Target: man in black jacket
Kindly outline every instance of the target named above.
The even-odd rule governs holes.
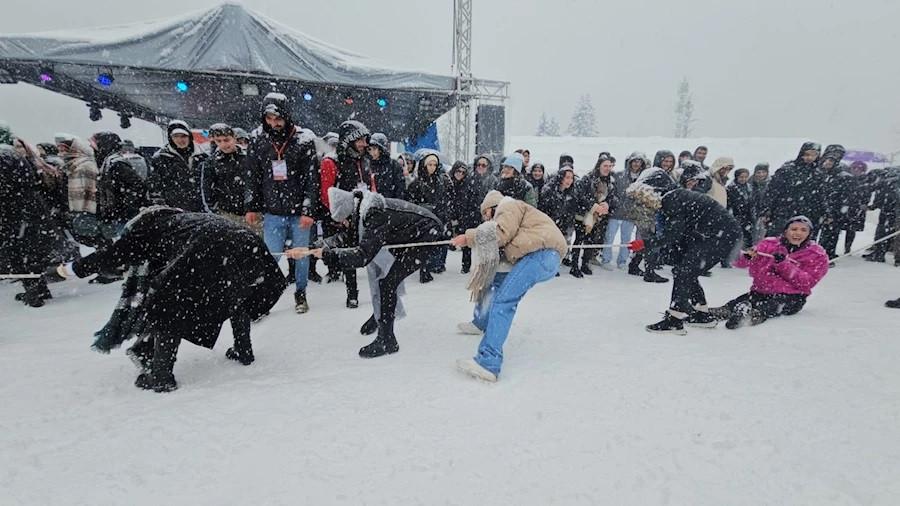
[[[141,208],[148,205],[147,187],[145,183],[121,153],[122,143],[118,135],[112,132],[105,131],[94,134],[90,140],[94,151],[97,165],[100,169],[98,179],[97,203],[98,207],[97,212],[102,235],[110,241],[119,235],[128,221],[139,213]]]
[[[637,216],[639,214],[652,220],[657,215],[661,217],[661,230],[653,237],[632,241],[630,249],[637,252],[644,248],[660,247],[664,259],[673,266],[673,286],[670,306],[663,320],[646,327],[647,332],[685,334],[683,324],[705,327],[715,326],[717,320],[709,313],[704,291],[699,282],[698,276],[729,257],[741,239],[741,232],[737,223],[728,211],[707,195],[676,187],[662,169],[654,168],[643,173],[637,182],[631,185],[627,191],[628,196],[635,200],[635,209],[643,208],[644,213],[636,213],[635,221],[647,220]]]
[[[807,142],[802,145],[796,160],[785,163],[773,176],[768,186],[760,217],[765,222],[769,224],[769,235],[779,235],[785,228],[788,219],[794,216],[803,215],[808,217],[816,228],[820,227],[827,211],[824,177],[818,169],[821,147],[818,143]]]
[[[825,191],[825,210],[824,221],[819,230],[817,241],[825,250],[831,260],[835,258],[842,223],[849,210],[850,190],[850,176],[847,165],[841,163],[845,153],[843,145],[828,145],[823,152],[819,168],[823,177],[823,187]],[[831,266],[835,266],[832,261]]]
[[[260,238],[247,228],[208,213],[187,213],[175,208],[156,206],[145,209],[128,223],[118,241],[72,263],[49,268],[46,276],[59,278],[76,277],[82,278],[97,272],[105,272],[124,264],[131,267],[131,274],[123,290],[123,295],[109,323],[98,333],[94,348],[106,353],[134,336],[139,339],[127,352],[142,370],[135,383],[139,388],[167,392],[178,388],[172,371],[181,339],[212,349],[215,344],[224,321],[230,318],[234,334],[234,347],[227,351],[226,357],[246,365],[254,361],[250,337],[250,322],[270,310],[282,293],[285,281],[276,263],[266,250]]]
[[[150,174],[148,180],[151,200],[156,204],[162,204],[183,209],[190,212],[203,212],[208,210],[203,200],[202,183],[202,163],[208,157],[193,141],[190,128],[183,120],[172,120],[167,127],[168,144],[156,152],[151,159]]]
[[[589,174],[575,183],[576,204],[577,208],[574,245],[591,245],[600,243],[605,236],[609,213],[616,207],[617,203],[615,188],[615,181],[611,174],[616,160],[609,153],[601,152],[594,168]],[[593,274],[589,264],[590,255],[588,250],[583,252],[579,249],[573,249],[572,254],[572,265],[569,273],[578,278]],[[579,264],[579,255],[583,255],[583,260],[581,266]]]
[[[328,261],[332,261],[346,269],[357,269],[371,263],[385,246],[422,242],[432,242],[445,239],[444,225],[433,213],[422,207],[401,200],[385,198],[377,193],[348,192],[332,187],[329,191],[330,214],[334,221],[345,225],[346,231],[329,239],[323,247],[311,250],[307,248],[295,248],[285,252],[293,258],[302,258],[311,254]],[[360,331],[364,333],[371,329],[371,323],[377,323],[377,337],[372,343],[360,349],[359,354],[362,358],[373,358],[400,351],[394,332],[395,311],[397,304],[397,288],[404,279],[418,270],[419,266],[438,252],[437,246],[391,249],[384,269],[385,275],[378,280],[378,310]]]
[[[210,126],[209,133],[211,138],[215,139],[217,149],[205,162],[203,170],[204,182],[204,194],[206,202],[210,210],[234,223],[248,226],[245,218],[246,208],[247,173],[246,168],[246,151],[238,144],[234,129],[228,125],[221,122]],[[262,228],[258,224],[251,227],[258,235],[262,236]]]
[[[388,198],[405,199],[406,184],[403,175],[403,168],[398,161],[391,158],[388,139],[385,134],[376,132],[372,134],[368,148],[368,152],[371,159],[370,167],[378,193]]]
[[[264,239],[269,250],[274,254],[284,252],[286,240],[294,247],[308,247],[311,227],[315,224],[313,217],[314,205],[318,198],[318,162],[313,136],[299,132],[292,120],[287,98],[283,94],[269,93],[263,101],[262,119],[262,132],[253,142],[247,158],[247,186],[246,219],[252,226],[259,222],[258,213],[264,213],[263,223]],[[295,312],[306,313],[309,309],[306,292],[309,272],[309,259],[305,258],[295,265]]]

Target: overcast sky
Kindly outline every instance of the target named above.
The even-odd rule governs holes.
[[[477,77],[507,80],[513,83],[507,118],[511,134],[532,134],[542,111],[556,118],[565,130],[580,94],[591,94],[603,136],[672,136],[677,83],[684,75],[690,80],[698,122],[693,135],[719,137],[802,137],[888,151],[900,149],[900,0],[757,0],[746,2],[714,0],[635,0],[619,2],[588,0],[516,1],[474,0],[473,70]],[[251,7],[277,20],[320,39],[384,61],[394,66],[449,73],[452,49],[452,0],[304,1],[265,0]],[[4,6],[0,29],[3,34],[118,24],[165,17],[218,4],[211,0],[155,0],[151,2],[31,0]],[[10,92],[0,85],[0,113],[18,110]]]

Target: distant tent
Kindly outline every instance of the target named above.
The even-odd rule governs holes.
[[[453,77],[391,68],[377,61],[324,43],[241,6],[228,4],[173,19],[102,28],[71,30],[0,37],[0,82],[25,82],[140,118],[162,124],[175,117],[202,129],[219,120],[246,127],[258,124],[261,97],[273,89],[290,97],[297,122],[321,135],[350,117],[366,123],[372,131],[384,131],[390,138],[398,140],[422,136],[433,121],[456,104],[455,83]]]

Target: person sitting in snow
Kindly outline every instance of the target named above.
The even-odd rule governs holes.
[[[698,278],[730,255],[741,238],[740,227],[726,209],[706,195],[681,188],[676,188],[669,177],[662,169],[656,168],[643,172],[640,178],[627,189],[626,195],[635,201],[634,212],[635,223],[655,221],[661,225],[654,236],[630,242],[629,250],[639,251],[645,248],[661,247],[661,256],[673,266],[673,285],[670,305],[663,320],[646,327],[647,332],[685,335],[684,323],[695,326],[708,327],[717,325],[716,319],[709,314],[705,294]]]
[[[711,308],[710,313],[719,320],[727,320],[726,327],[732,330],[746,324],[757,325],[772,317],[795,314],[803,308],[814,286],[819,283],[828,271],[829,258],[825,250],[811,239],[812,223],[806,216],[797,216],[789,219],[786,228],[780,237],[765,238],[754,247],[745,251],[733,265],[740,268],[748,268],[753,281],[750,291],[717,308]]]
[[[319,247],[312,249],[301,247],[288,250],[284,253],[291,258],[299,259],[311,255],[344,269],[357,269],[377,261],[378,283],[377,300],[373,300],[374,313],[359,331],[365,335],[378,331],[376,339],[358,352],[361,358],[373,358],[399,351],[399,346],[393,331],[398,300],[398,289],[403,281],[438,252],[438,246],[396,248],[382,254],[384,246],[445,240],[444,225],[432,212],[422,207],[402,200],[387,198],[377,193],[358,191],[351,193],[332,186],[328,191],[330,215],[334,222],[342,224],[346,230],[332,237]],[[369,269],[370,283],[374,281],[373,270]]]
[[[460,332],[470,334],[484,334],[475,357],[456,361],[457,368],[469,375],[492,382],[497,380],[503,360],[503,345],[508,336],[517,306],[530,288],[554,277],[567,250],[565,239],[554,221],[544,213],[519,200],[503,196],[499,191],[490,191],[480,206],[484,223],[454,238],[452,244],[459,247],[473,247],[477,261],[467,288],[473,292],[473,299],[477,302],[472,322],[461,323],[458,327]]]
[[[106,353],[132,337],[139,338],[127,353],[142,370],[135,383],[137,387],[167,393],[178,388],[172,371],[181,339],[211,349],[215,345],[224,321],[230,318],[234,336],[234,347],[227,350],[226,357],[247,366],[254,361],[250,337],[250,322],[268,312],[278,300],[286,285],[285,279],[262,239],[248,228],[210,213],[191,213],[165,206],[153,206],[143,210],[127,224],[116,242],[74,262],[47,269],[46,277],[58,280],[73,277],[83,278],[99,272],[113,271],[123,264],[130,267],[130,274],[123,288],[123,294],[111,319],[103,329],[96,333],[95,350]]]

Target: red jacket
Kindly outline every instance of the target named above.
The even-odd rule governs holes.
[[[362,158],[355,160],[345,160],[341,162],[344,170],[340,171],[335,160],[332,155],[324,157],[320,165],[320,199],[324,206],[329,209],[328,189],[336,186],[341,189],[353,192],[359,183],[365,184],[372,192],[376,192],[375,177],[370,170],[366,159]]]

